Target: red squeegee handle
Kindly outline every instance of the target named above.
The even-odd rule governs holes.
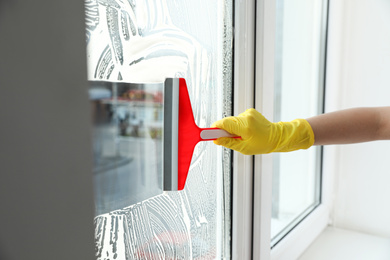
[[[200,128],[201,132],[200,133],[200,140],[203,141],[208,141],[215,140],[221,137],[226,137],[235,138],[237,139],[242,137],[230,133],[222,129],[218,128]]]

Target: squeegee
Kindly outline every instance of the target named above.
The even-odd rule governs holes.
[[[186,82],[184,78],[170,78],[165,80],[164,87],[164,126],[163,141],[164,145],[163,156],[163,174],[164,178],[163,189],[166,191],[172,191],[183,190],[185,185],[194,149],[197,143],[201,141],[208,141],[215,140],[220,137],[225,137],[240,138],[218,128],[199,128],[196,124],[194,118]]]

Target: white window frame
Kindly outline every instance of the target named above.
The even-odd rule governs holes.
[[[326,174],[332,170],[323,167],[323,174],[321,184],[321,204],[303,220],[276,245],[271,250],[272,168],[272,155],[245,156],[234,152],[233,159],[232,249],[232,259],[260,259],[264,260],[297,259],[329,223],[330,215],[332,180],[331,174]],[[273,114],[275,47],[275,30],[276,4],[274,0],[250,0],[240,1],[236,0],[235,5],[235,31],[234,42],[235,46],[234,63],[234,116],[253,106],[268,118],[272,120]],[[332,155],[330,151],[324,149],[324,158]],[[323,52],[326,46],[321,46]]]
[[[235,116],[249,108],[254,107],[254,85],[255,75],[254,76],[255,63],[255,1],[251,0],[237,1],[234,2],[234,93],[234,101],[233,112]],[[253,206],[252,202],[253,194],[253,156],[247,156],[234,152],[233,157],[233,173],[232,180],[233,184],[232,205],[232,259],[252,259],[252,212]]]

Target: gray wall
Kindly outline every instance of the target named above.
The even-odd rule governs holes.
[[[71,0],[63,1],[49,0],[24,1],[20,0],[0,0],[0,199],[0,259],[93,259],[93,199],[91,167],[92,163],[89,108],[87,93],[83,1]]]

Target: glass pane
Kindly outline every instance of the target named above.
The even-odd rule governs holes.
[[[95,204],[96,214],[99,215],[137,203],[162,193],[162,153],[163,147],[162,140],[163,118],[163,83],[143,84],[117,83],[98,81],[91,81],[89,92],[94,126],[94,170]]]
[[[86,0],[86,18],[88,77],[91,83],[89,92],[94,126],[94,172],[96,215],[95,220],[95,246],[97,259],[217,259],[230,258],[230,153],[210,142],[201,142],[195,147],[185,189],[177,192],[162,191],[162,172],[163,82],[167,77],[182,77],[186,79],[195,119],[199,127],[208,127],[216,120],[231,114],[232,70],[232,0],[211,1],[207,0],[154,0],[150,1],[132,0]]]
[[[321,0],[310,1],[298,0],[289,1],[277,0],[276,47],[275,59],[276,63],[275,72],[275,121],[288,121],[298,118],[307,118],[322,113],[324,65],[325,28],[326,8],[325,1]],[[275,154],[274,159],[273,192],[271,233],[273,246],[320,203],[320,168],[321,148],[313,147],[307,150],[283,154]]]

